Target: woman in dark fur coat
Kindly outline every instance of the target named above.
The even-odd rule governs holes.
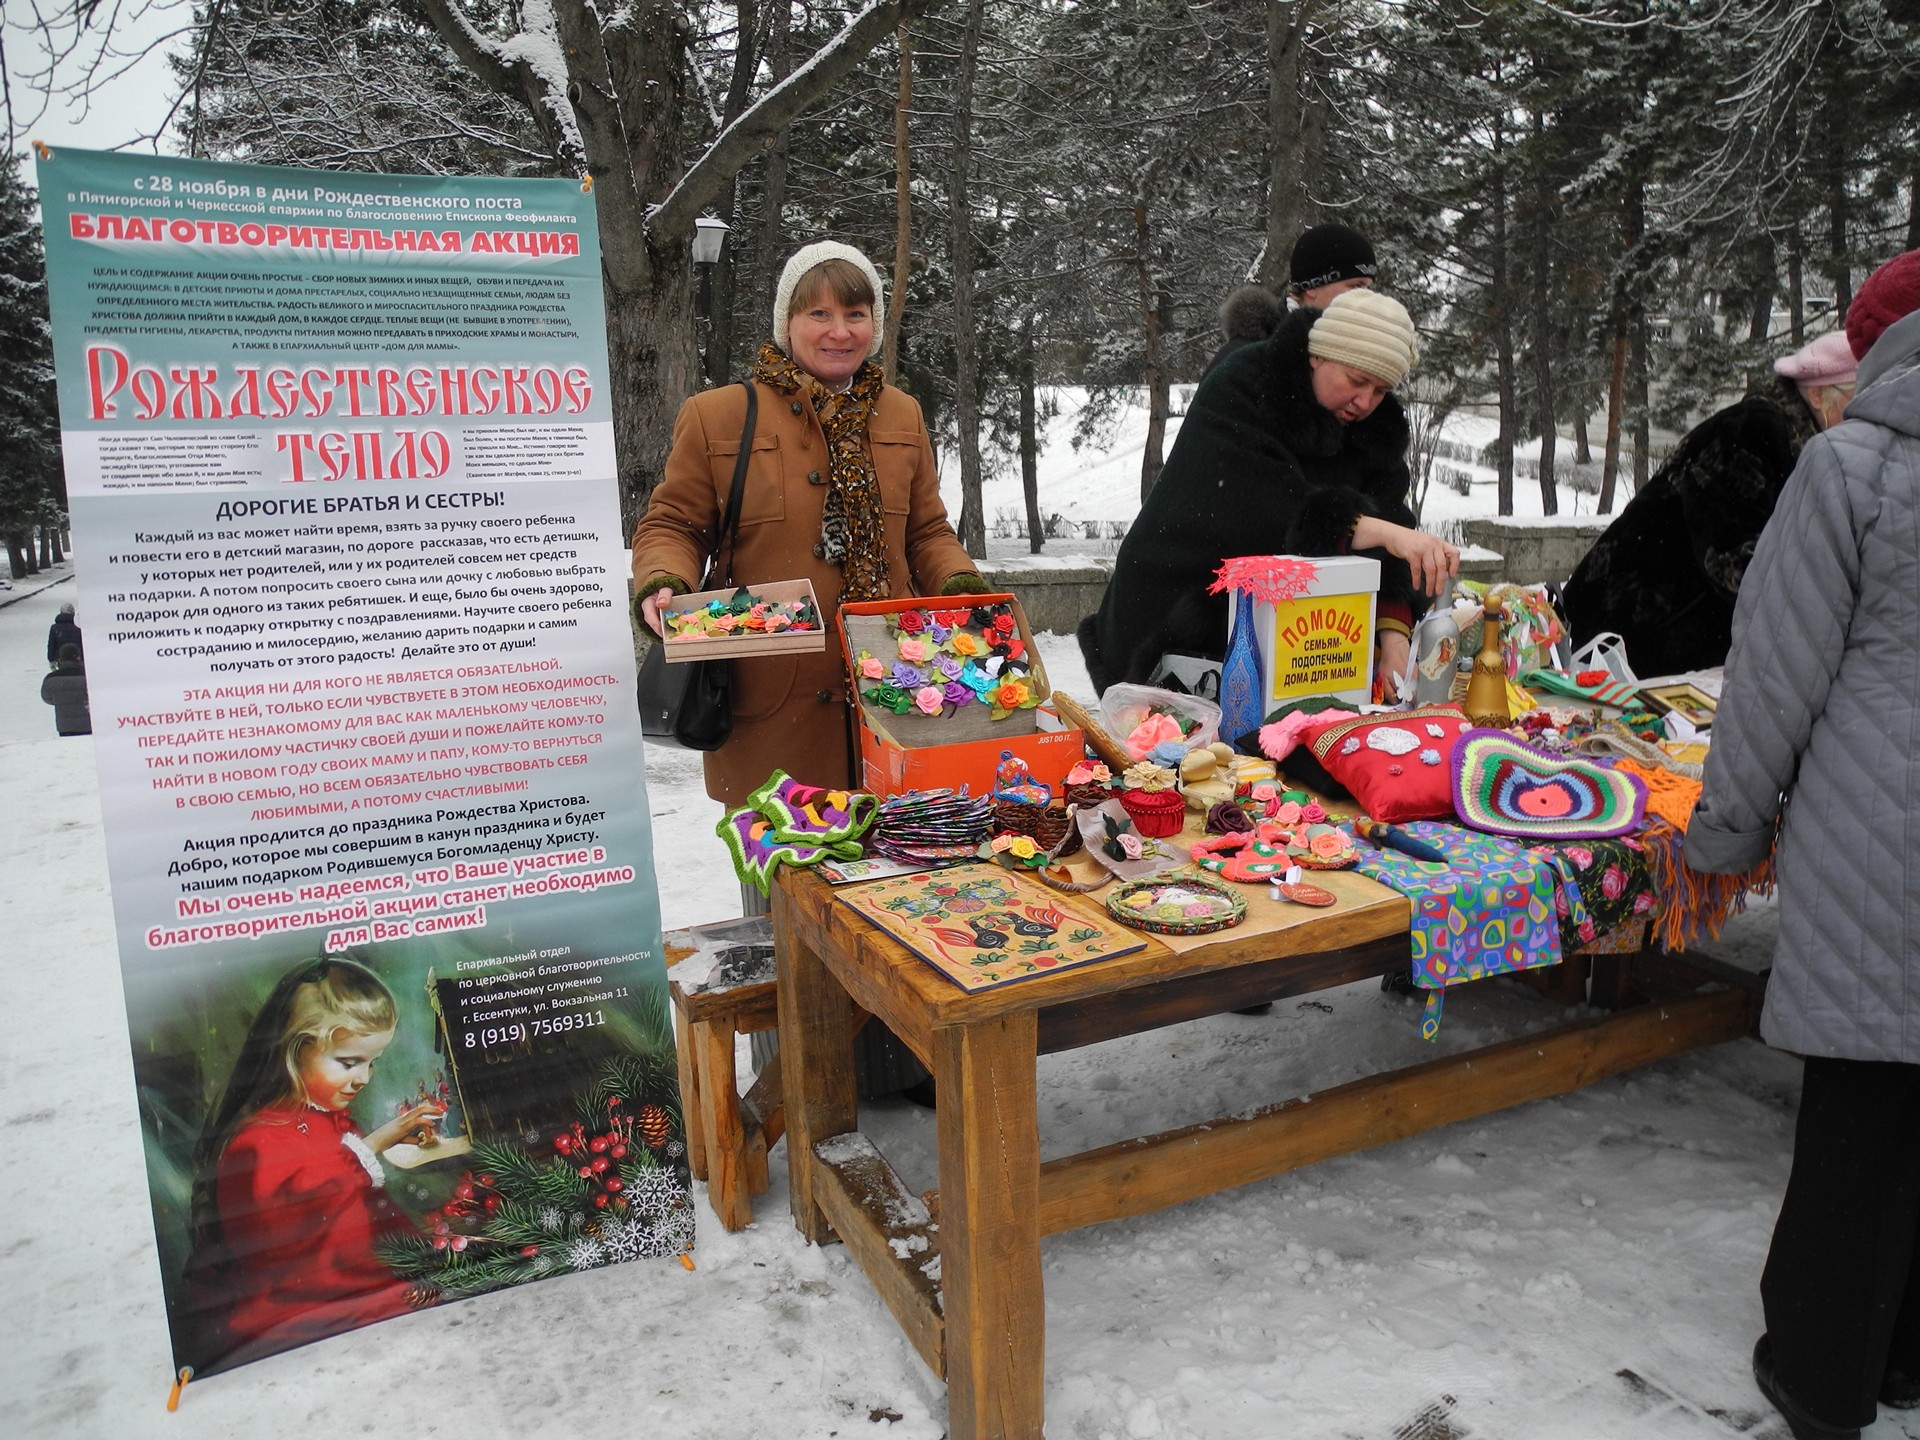
[[[1608,631],[1621,635],[1634,674],[1649,678],[1720,666],[1729,652],[1735,600],[1749,559],[1807,439],[1838,420],[1852,392],[1856,366],[1844,334],[1835,331],[1777,362],[1769,383],[1697,425],[1582,559],[1563,593],[1575,645]]]
[[[1360,289],[1339,295],[1325,311],[1293,311],[1268,340],[1235,349],[1200,383],[1162,474],[1121,545],[1102,607],[1079,625],[1079,639],[1096,691],[1118,681],[1146,682],[1165,653],[1220,655],[1227,639],[1227,598],[1205,593],[1224,558],[1283,553],[1318,556],[1361,553],[1383,560],[1378,622],[1381,668],[1392,675],[1404,672],[1410,623],[1420,592],[1437,593],[1458,570],[1458,550],[1412,528],[1405,457],[1410,435],[1403,410],[1390,393],[1417,361],[1416,333],[1404,307],[1375,291]]]

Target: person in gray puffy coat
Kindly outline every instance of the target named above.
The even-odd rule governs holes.
[[[1767,1329],[1754,1350],[1754,1378],[1800,1440],[1855,1436],[1876,1417],[1876,1401],[1907,1409],[1920,1400],[1920,941],[1920,401],[1920,250],[1875,271],[1848,312],[1848,336],[1861,360],[1855,396],[1840,424],[1807,442],[1741,584],[1703,793],[1687,830],[1686,858],[1697,870],[1739,874],[1776,853],[1780,934],[1761,1021],[1765,1040],[1805,1058],[1792,1170],[1760,1287]]]

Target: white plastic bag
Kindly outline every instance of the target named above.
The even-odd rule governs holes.
[[[1101,727],[1118,743],[1132,752],[1132,747],[1127,745],[1128,736],[1156,709],[1194,720],[1198,726],[1184,737],[1188,749],[1206,745],[1217,739],[1222,710],[1217,704],[1197,696],[1154,687],[1125,683],[1110,685],[1101,699]]]
[[[1637,685],[1638,680],[1629,663],[1623,638],[1617,632],[1601,632],[1574,653],[1571,667],[1573,672],[1598,669],[1607,671],[1614,680]]]

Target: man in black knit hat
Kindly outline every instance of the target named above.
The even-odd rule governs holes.
[[[1288,288],[1284,300],[1258,284],[1240,287],[1225,299],[1218,314],[1225,342],[1207,366],[1210,372],[1222,357],[1243,344],[1268,339],[1292,308],[1324,309],[1340,292],[1374,286],[1379,268],[1371,243],[1360,232],[1345,224],[1330,222],[1310,227],[1298,239],[1290,255]]]

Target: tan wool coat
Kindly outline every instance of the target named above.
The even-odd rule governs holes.
[[[835,787],[850,784],[848,687],[837,613],[842,578],[840,568],[819,558],[827,466],[827,441],[806,397],[792,396],[757,381],[758,407],[733,566],[734,583],[746,585],[803,578],[811,581],[829,627],[825,651],[793,656],[754,656],[735,661],[733,673],[733,733],[725,745],[704,758],[708,794],[728,805],[739,805],[778,768],[804,782]],[[633,536],[635,597],[643,597],[664,583],[681,592],[699,587],[718,533],[732,478],[745,412],[745,389],[738,383],[696,394],[681,407],[664,476]],[[893,596],[938,595],[955,575],[974,575],[977,566],[958,542],[939,494],[933,454],[918,401],[891,386],[883,387],[868,422],[869,442],[884,507],[887,570]]]

